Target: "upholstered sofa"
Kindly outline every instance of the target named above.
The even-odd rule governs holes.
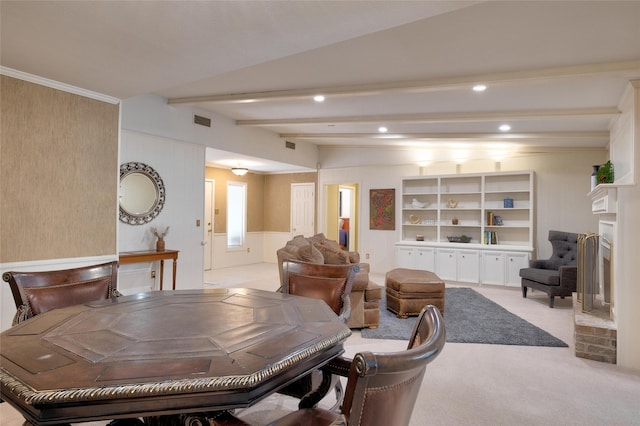
[[[335,264],[353,263],[356,273],[350,297],[351,307],[351,314],[347,325],[351,328],[376,328],[379,324],[379,303],[382,297],[382,287],[369,280],[369,264],[360,262],[359,252],[341,250],[337,241],[327,239],[323,234],[317,234],[312,237],[296,236],[283,247],[277,251],[277,260],[279,269],[281,286],[283,282],[283,261],[293,259],[316,263]]]

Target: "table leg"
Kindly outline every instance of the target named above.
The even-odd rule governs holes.
[[[176,282],[177,264],[177,256],[173,261],[173,290],[177,289],[176,288]]]
[[[164,267],[164,260],[160,260],[160,290],[163,290],[163,285]]]

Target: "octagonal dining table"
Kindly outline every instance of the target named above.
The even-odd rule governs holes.
[[[140,418],[148,424],[184,424],[185,414],[202,413],[203,418],[221,411],[249,406],[323,365],[343,352],[343,343],[351,332],[323,301],[280,293],[251,289],[215,289],[204,290],[156,291],[48,311],[0,334],[0,390],[2,399],[14,406],[32,425],[51,425],[109,419]]]

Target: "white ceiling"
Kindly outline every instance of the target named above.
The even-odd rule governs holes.
[[[196,106],[235,119],[240,126],[257,126],[278,133],[286,140],[311,142],[323,146],[371,147],[392,146],[439,150],[446,144],[466,143],[478,148],[499,142],[520,149],[590,148],[607,146],[609,121],[618,114],[617,104],[629,79],[640,79],[640,1],[522,1],[498,2],[426,1],[143,1],[66,2],[1,1],[0,6],[1,65],[122,99],[146,93],[161,95],[174,105]],[[248,162],[261,160],[215,152],[215,159]],[[287,170],[287,165],[262,161],[261,171]],[[478,82],[489,86],[484,93],[475,93],[470,88]],[[508,122],[513,130],[502,134],[497,126]],[[327,99],[316,104],[310,97],[321,92]],[[376,132],[380,124],[390,129],[384,136]]]

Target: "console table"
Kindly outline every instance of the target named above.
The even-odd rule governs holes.
[[[119,264],[125,264],[138,263],[160,261],[160,289],[161,291],[163,286],[164,266],[164,260],[169,259],[173,260],[173,274],[172,289],[176,290],[176,282],[177,262],[179,250],[174,250],[154,251],[148,250],[150,251],[141,251],[121,252],[119,255]]]

